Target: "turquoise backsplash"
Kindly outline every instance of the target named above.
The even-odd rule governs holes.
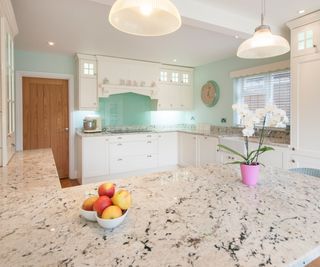
[[[130,126],[135,125],[150,125],[151,121],[151,101],[150,97],[145,96],[132,93],[121,94],[113,95],[107,98],[100,98],[99,103],[99,113],[102,119],[102,125],[109,126],[117,126],[126,125]]]
[[[192,115],[189,111],[153,111],[153,106],[152,101],[149,97],[132,93],[121,94],[113,95],[107,98],[99,98],[99,111],[97,112],[101,117],[103,126],[134,126],[139,125],[143,126],[156,125],[170,125],[188,123],[195,123],[191,119]]]

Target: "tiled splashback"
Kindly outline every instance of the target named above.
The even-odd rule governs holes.
[[[153,124],[160,125],[173,125],[186,123],[190,123],[191,117],[192,117],[189,112],[177,111],[152,111],[152,102],[149,97],[130,93],[123,94],[113,95],[107,98],[100,98],[99,103],[99,109],[98,113],[101,117],[103,126],[109,127],[122,126],[133,126],[137,125],[144,126],[148,126]]]

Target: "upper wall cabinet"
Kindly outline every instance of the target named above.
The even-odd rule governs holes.
[[[85,55],[77,54],[76,58],[77,66],[77,84],[78,90],[75,91],[78,93],[77,99],[78,103],[78,110],[97,110],[98,106],[97,78],[97,64],[96,57],[94,56]]]
[[[151,100],[157,97],[157,82],[160,68],[160,64],[148,62],[116,58],[101,56],[97,56],[98,66],[98,85],[99,97],[108,97],[113,94],[125,93],[130,92],[150,96]]]
[[[313,54],[320,52],[320,21],[316,21],[316,17],[319,16],[320,11],[319,11],[303,17],[289,22],[287,24],[291,30],[291,56],[294,57]]]
[[[193,110],[193,69],[191,68],[180,67],[176,66],[162,65],[159,75],[159,87],[156,108],[158,110]]]

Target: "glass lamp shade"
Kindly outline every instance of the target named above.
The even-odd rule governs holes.
[[[117,29],[123,32],[135,35],[144,36],[159,36],[168,34],[178,30],[181,26],[181,17],[177,9],[170,0],[117,0],[110,10],[109,19],[110,24]]]
[[[272,57],[284,54],[290,51],[290,46],[287,40],[280,36],[272,34],[269,27],[264,24],[256,29],[255,34],[249,39],[243,42],[238,49],[237,56],[241,58],[253,59],[264,58]]]

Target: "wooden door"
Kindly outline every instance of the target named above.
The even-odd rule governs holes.
[[[69,139],[68,100],[68,80],[36,78],[23,77],[23,149],[26,150],[32,149],[51,148],[53,152],[54,157],[58,172],[60,178],[65,178],[69,176]]]

